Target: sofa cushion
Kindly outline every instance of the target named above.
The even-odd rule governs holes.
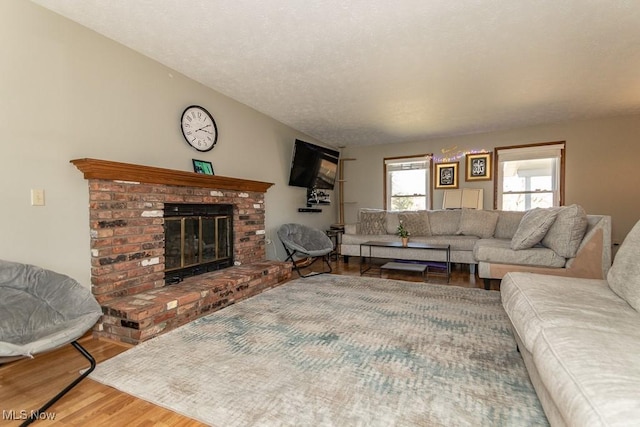
[[[458,229],[461,215],[461,210],[436,210],[434,211],[429,211],[429,221],[432,235],[436,236],[441,235],[455,235]]]
[[[522,211],[498,211],[498,218],[495,229],[493,237],[501,239],[512,239],[517,230],[519,225],[522,218],[526,212]]]
[[[396,211],[387,211],[386,216],[386,233],[389,234],[394,234],[394,236],[397,232],[397,229],[399,225],[399,214],[402,212]]]
[[[429,219],[427,211],[417,211],[413,212],[402,212],[398,214],[398,219],[404,226],[411,236],[430,236],[431,234]],[[394,233],[395,235],[397,232],[397,226]]]
[[[367,209],[361,209],[359,213],[359,228],[358,232],[362,234],[371,235],[386,234],[386,211]]]
[[[558,254],[566,258],[571,258],[575,257],[586,231],[588,222],[586,213],[581,206],[575,204],[558,208],[558,212],[555,220],[541,241],[543,245],[554,250]]]
[[[494,211],[490,211],[471,209],[462,209],[459,226],[456,234],[471,236],[476,236],[480,238],[488,238],[493,236],[498,217],[498,213]]]
[[[477,262],[482,262],[504,264],[510,264],[534,266],[562,268],[566,263],[566,259],[558,255],[551,249],[540,246],[519,250],[515,250],[511,249],[511,241],[506,239],[480,239],[475,245],[473,249],[473,255]]]
[[[384,233],[386,234],[376,235],[352,234],[343,234],[341,242],[342,245],[354,245],[356,246],[368,241],[394,242],[400,242],[400,238],[398,236]]]
[[[640,419],[640,365],[637,358],[640,353],[640,340],[636,337],[630,337],[623,332],[603,331],[577,327],[556,327],[546,329],[542,332],[533,352],[533,360],[538,372],[540,379],[554,400],[555,405],[568,425],[585,426],[627,426],[636,425]]]
[[[470,254],[479,238],[475,236],[454,235],[452,236],[436,236],[412,238],[410,241],[424,243],[432,245],[450,245],[450,251],[469,251]]]
[[[531,248],[540,242],[552,225],[558,213],[556,209],[546,209],[536,208],[526,212],[521,221],[511,241],[511,249],[516,250]]]
[[[636,310],[640,312],[640,220],[626,236],[615,257],[613,264],[608,273],[607,278],[610,288]]]
[[[618,334],[621,330],[640,341],[640,315],[608,288],[606,280],[565,277],[530,273],[512,272],[506,274],[501,283],[501,296],[503,306],[516,332],[529,352],[533,352],[541,331],[547,328],[558,327],[583,328]]]

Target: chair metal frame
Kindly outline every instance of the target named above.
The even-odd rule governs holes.
[[[89,375],[96,367],[96,361],[89,352],[76,341],[69,343],[84,357],[90,362],[90,367],[78,377],[36,411],[31,411],[30,417],[23,422],[20,426],[26,426],[40,419],[40,414],[44,413],[45,411],[59,400],[73,388]]]
[[[294,269],[300,277],[304,278],[324,274],[328,274],[332,272],[332,268],[330,264],[330,259],[329,259],[331,252],[328,253],[322,256],[317,256],[313,257],[303,252],[294,249],[293,251],[289,249],[285,243],[281,240],[286,253],[287,253],[287,257],[284,262],[291,261]],[[319,272],[314,272],[303,274],[302,273],[294,258],[295,254],[301,254],[308,258],[313,258],[313,261],[304,267],[309,267],[315,263],[318,259],[323,259],[328,267],[328,271],[325,271],[323,266],[323,271]]]

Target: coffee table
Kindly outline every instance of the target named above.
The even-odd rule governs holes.
[[[400,242],[368,241],[360,244],[360,273],[361,275],[370,270],[373,265],[371,261],[372,257],[372,247],[396,248],[403,249],[438,250],[446,252],[446,259],[445,263],[447,283],[449,283],[451,270],[450,255],[450,245],[434,245],[416,242],[409,242],[406,247]],[[408,262],[388,262],[380,267],[381,270],[413,271],[422,273],[424,278],[425,271],[428,271],[428,265]],[[363,247],[369,247],[368,255],[363,254]]]

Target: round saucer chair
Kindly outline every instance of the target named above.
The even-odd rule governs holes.
[[[320,274],[331,273],[332,271],[329,258],[334,249],[333,243],[329,237],[322,231],[302,224],[289,223],[281,226],[278,230],[277,234],[284,247],[287,257],[285,261],[292,261],[293,267],[300,277],[307,277]],[[305,267],[309,266],[317,261],[321,259],[326,263],[328,270],[323,269],[321,272],[314,272],[304,275],[300,270],[300,262],[306,259],[310,259],[310,263],[305,263]]]
[[[70,277],[31,265],[0,260],[0,364],[22,358],[32,358],[36,354],[49,351],[70,343],[77,350],[89,361],[91,367],[38,410],[32,412],[31,417],[21,425],[27,425],[39,418],[38,414],[42,413],[93,371],[95,367],[95,360],[76,340],[92,327],[102,314],[101,309],[88,287],[83,286]]]

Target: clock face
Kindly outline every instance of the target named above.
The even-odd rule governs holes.
[[[194,148],[199,151],[209,151],[216,145],[218,134],[216,124],[210,113],[203,107],[193,105],[186,108],[183,113],[181,119],[181,127],[183,135],[187,142]]]

